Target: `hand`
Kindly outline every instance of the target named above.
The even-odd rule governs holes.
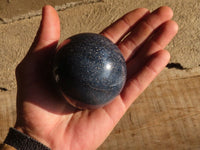
[[[17,119],[15,128],[24,133],[36,139],[51,148],[57,150],[71,149],[76,150],[92,150],[100,146],[133,102],[144,90],[150,83],[166,65],[169,61],[170,55],[164,48],[171,40],[177,32],[178,28],[177,24],[171,20],[173,14],[171,9],[167,7],[161,7],[151,13],[146,9],[142,8],[131,11],[104,30],[101,34],[108,38],[113,42],[117,44],[126,60],[128,73],[126,85],[120,95],[115,98],[110,104],[96,110],[79,110],[74,108],[69,105],[55,88],[51,75],[51,71],[52,61],[55,54],[57,45],[60,35],[60,27],[59,18],[54,8],[50,6],[44,6],[41,24],[35,39],[29,51],[16,70],[16,75],[18,88],[17,97]]]

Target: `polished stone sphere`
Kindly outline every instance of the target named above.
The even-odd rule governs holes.
[[[82,33],[71,37],[63,42],[58,48],[55,58],[54,63],[54,67],[53,72],[55,80],[60,90],[65,98],[69,103],[75,107],[82,109],[95,109],[103,106],[107,104],[117,96],[122,90],[126,80],[126,64],[124,59],[118,47],[105,37],[99,34],[89,33]]]

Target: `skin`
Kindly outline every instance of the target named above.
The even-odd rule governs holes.
[[[170,58],[170,54],[164,48],[172,39],[176,34],[178,30],[178,25],[172,20],[173,12],[169,7],[161,7],[150,13],[146,8],[140,8],[132,11],[126,14],[121,18],[100,33],[108,38],[113,42],[118,45],[126,61],[128,74],[127,81],[123,90],[111,103],[101,108],[94,110],[79,110],[69,105],[60,94],[55,87],[51,75],[50,77],[52,60],[56,52],[56,48],[60,37],[60,26],[58,14],[52,6],[44,6],[41,24],[34,41],[26,56],[16,68],[16,76],[18,88],[17,97],[17,119],[15,127],[18,130],[36,139],[44,144],[54,150],[93,150],[99,147],[104,141],[135,99],[140,95],[151,82],[162,70],[166,65]],[[123,37],[129,33],[125,40]]]

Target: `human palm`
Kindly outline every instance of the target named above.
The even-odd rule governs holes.
[[[168,52],[163,49],[171,40],[175,35],[177,31],[177,24],[171,20],[173,14],[170,8],[166,7],[161,7],[151,13],[146,9],[142,8],[131,11],[104,30],[101,34],[108,38],[119,47],[127,63],[127,81],[123,90],[111,103],[101,108],[94,110],[79,110],[69,105],[60,94],[54,85],[54,82],[51,75],[52,65],[52,61],[55,54],[57,45],[60,35],[60,29],[59,18],[55,10],[50,6],[43,7],[43,15],[40,27],[36,37],[28,53],[16,69],[16,75],[18,88],[17,97],[17,119],[15,128],[24,133],[34,138],[43,143],[52,149],[59,150],[63,149],[84,150],[96,149],[106,138],[134,100],[138,97],[156,76],[165,66],[168,62],[170,56]]]

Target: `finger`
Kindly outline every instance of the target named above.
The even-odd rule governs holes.
[[[117,125],[116,124],[124,114],[128,108],[132,103],[144,90],[150,83],[161,71],[166,65],[168,63],[170,56],[168,52],[164,50],[160,50],[160,51],[154,54],[150,57],[148,62],[143,66],[139,72],[128,79],[126,84],[123,90],[119,96],[114,99],[110,104],[106,105],[102,108],[101,107],[102,113],[106,114],[109,119],[111,124],[109,125],[113,126]],[[134,68],[134,66],[127,68],[130,70]]]
[[[30,51],[33,52],[39,51],[47,47],[56,47],[59,39],[60,37],[60,26],[59,17],[56,11],[52,6],[48,5],[46,6],[44,6],[42,12],[42,18],[39,29],[36,36],[34,41],[31,47]]]
[[[122,52],[122,53],[126,60],[129,58],[134,54],[136,49],[148,38],[155,29],[165,22],[171,19],[173,15],[171,8],[164,6],[159,8],[146,17],[142,21],[138,23],[134,29],[132,31],[130,35],[126,38],[118,45]]]
[[[140,56],[139,57],[149,56],[157,51],[161,49],[164,49],[174,37],[177,34],[178,30],[178,26],[176,22],[171,20],[169,20],[160,26],[160,28],[156,31],[152,35],[144,45],[141,49],[143,49],[139,52],[138,52]]]
[[[125,87],[121,93],[121,97],[123,100],[126,107],[128,108],[131,104],[145,89],[152,81],[163,69],[167,64],[168,63],[170,58],[170,53],[169,55],[168,51],[162,50],[160,50],[150,56],[148,61],[138,72],[131,75],[127,80]],[[128,71],[129,69],[129,71],[134,69],[134,66],[129,66]]]
[[[126,112],[128,108],[125,104],[123,98],[122,100],[121,95],[118,96],[118,97],[109,104],[104,107],[104,109],[107,113],[108,115],[109,113],[110,118],[112,118],[113,123],[117,124],[121,118]]]
[[[114,43],[118,42],[132,27],[141,19],[149,13],[149,11],[145,8],[141,8],[134,10],[128,13],[115,22],[107,28],[100,33],[109,39]]]
[[[161,49],[163,49],[166,47],[176,34],[178,30],[178,26],[175,21],[170,20],[160,26],[160,28],[148,39],[144,45],[145,46],[140,47],[140,49],[130,62],[126,65],[129,66],[135,66],[133,67],[135,68],[128,72],[128,77],[130,73],[129,73],[130,71],[132,75],[133,74],[139,70],[145,63],[148,57],[154,53],[155,53]]]

